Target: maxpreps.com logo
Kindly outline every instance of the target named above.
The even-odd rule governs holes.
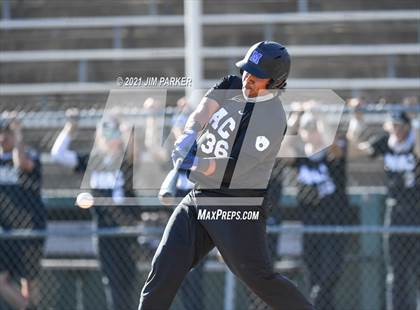
[[[258,64],[262,56],[262,54],[255,50],[254,50],[251,55],[249,59],[252,62],[256,64]]]

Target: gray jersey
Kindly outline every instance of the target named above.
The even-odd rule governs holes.
[[[275,158],[278,152],[286,130],[286,115],[276,90],[264,97],[258,97],[257,102],[246,101],[241,90],[242,85],[240,77],[229,76],[207,92],[206,96],[217,101],[221,108],[214,113],[204,130],[198,141],[197,156],[204,158],[217,158],[217,169],[215,174],[209,177],[196,173],[191,173],[191,178],[196,182],[198,189],[227,189],[232,190],[239,189],[266,189]]]

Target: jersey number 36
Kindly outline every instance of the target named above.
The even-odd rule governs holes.
[[[215,157],[227,157],[228,155],[228,151],[229,147],[227,141],[223,140],[217,140],[214,134],[207,132],[205,136],[206,136],[206,141],[201,144],[201,151],[205,153],[206,154],[211,154],[213,153]]]

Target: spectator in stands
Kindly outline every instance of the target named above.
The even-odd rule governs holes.
[[[352,100],[349,105],[355,109],[352,121],[358,125],[349,128],[347,135],[359,149],[373,158],[383,156],[388,190],[386,203],[387,207],[385,219],[385,225],[420,227],[420,138],[419,119],[412,123],[407,113],[403,111],[392,112],[384,125],[385,132],[366,141],[360,140],[360,134],[366,128],[362,111],[362,103],[357,100]],[[416,309],[416,301],[415,290],[412,285],[413,275],[420,276],[420,236],[416,234],[392,234],[388,239],[388,248],[390,260],[389,266],[393,273],[392,298],[393,309],[399,309],[412,310]]]
[[[133,144],[131,131],[124,129],[124,124],[115,116],[105,116],[97,125],[95,145],[91,154],[81,154],[68,148],[77,128],[77,110],[70,110],[66,112],[69,118],[63,129],[58,136],[51,150],[52,158],[61,165],[72,168],[75,172],[84,173],[91,187],[91,192],[94,197],[110,197],[109,205],[94,206],[91,208],[95,220],[99,228],[114,228],[124,226],[136,225],[135,207],[123,206],[124,198],[134,196],[132,183],[133,173]],[[114,236],[99,236],[98,240],[99,256],[102,270],[109,281],[112,296],[113,310],[126,310],[135,309],[138,302],[137,294],[138,272],[136,264],[139,247],[136,236]],[[128,149],[123,147],[128,142]]]
[[[418,121],[420,121],[420,118],[417,118],[418,113],[418,109],[417,112],[416,112],[413,110],[417,107],[417,110],[419,107],[420,107],[419,98],[415,96],[406,96],[408,97],[404,97],[402,101],[402,105],[408,109],[406,110],[410,110],[407,113],[409,117],[413,120],[415,127],[416,127]]]
[[[203,282],[205,259],[189,272],[180,289],[179,295],[180,294],[183,305],[183,309],[189,310],[202,309],[204,308],[203,300],[204,298]],[[192,110],[188,103],[186,97],[182,97],[177,100],[177,112],[173,114],[172,123],[172,128],[171,130],[175,141],[182,135],[185,125]],[[178,176],[176,197],[183,198],[190,192],[194,185],[187,177],[187,170],[180,170],[179,177]]]
[[[151,97],[150,97],[145,100],[143,106],[143,110],[150,114],[145,118],[145,123],[144,152],[146,152],[152,157],[154,162],[163,163],[169,161],[170,157],[167,149],[157,142],[161,141],[164,123],[164,106],[161,101]]]
[[[41,164],[37,152],[24,146],[20,122],[14,117],[7,119],[0,120],[0,228],[5,230],[16,229],[32,229],[43,230],[46,226],[46,212],[41,197]],[[40,272],[44,240],[40,238],[32,239],[23,238],[15,239],[8,239],[0,238],[0,298],[4,299],[10,306],[16,309],[36,309],[40,301],[40,290],[38,277]],[[15,287],[13,279],[20,280],[21,288]]]
[[[331,146],[324,148],[325,144],[322,125],[316,115],[308,110],[309,102],[302,104],[301,112],[297,112],[289,120],[289,134],[295,130],[303,143],[299,146],[285,146],[293,148],[289,152],[297,154],[299,147],[307,157],[294,157],[288,161],[297,171],[297,185],[298,189],[297,198],[304,225],[346,225],[349,220],[349,206],[346,191],[346,137],[337,137]],[[321,310],[326,309],[330,310],[335,308],[334,301],[334,289],[340,277],[343,265],[345,247],[347,240],[346,236],[333,234],[304,234],[304,262],[308,269],[311,288],[310,294],[316,309]]]

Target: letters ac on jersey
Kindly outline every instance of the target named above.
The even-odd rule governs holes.
[[[197,156],[203,158],[213,157],[220,158],[232,157],[236,161],[229,188],[234,189],[246,188],[251,189],[265,189],[277,154],[286,129],[286,118],[284,110],[275,90],[264,98],[260,97],[256,103],[247,102],[242,93],[242,80],[236,76],[227,76],[218,84],[209,90],[205,96],[218,102],[221,108],[213,114],[202,134],[198,140]],[[193,180],[202,188],[219,188],[221,184],[223,175],[227,167],[226,163],[218,160],[217,165],[218,173],[209,178],[198,174],[191,174]],[[241,135],[242,145],[238,152],[237,146],[233,147]],[[249,119],[248,126],[243,126]]]
[[[238,101],[238,98],[234,97],[226,100],[219,110],[212,116],[204,133],[200,138],[198,151],[200,157],[228,157],[230,153],[243,112],[245,105],[243,101]]]

